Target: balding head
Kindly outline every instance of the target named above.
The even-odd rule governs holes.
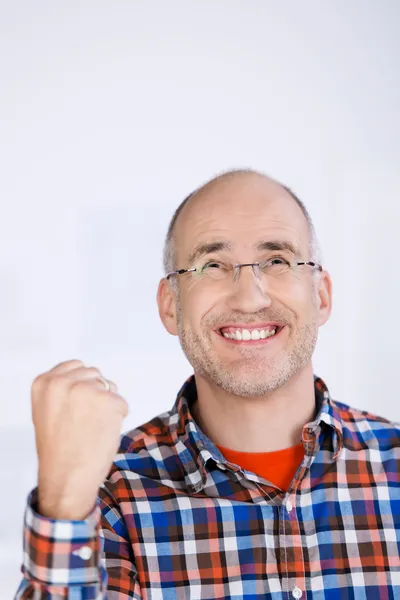
[[[184,352],[196,375],[196,384],[205,396],[213,397],[212,390],[223,390],[226,395],[237,397],[262,397],[272,393],[303,372],[312,380],[311,358],[316,343],[319,326],[329,318],[331,306],[331,288],[329,274],[319,266],[314,264],[316,247],[312,224],[305,207],[292,192],[274,180],[254,171],[236,171],[223,174],[195,191],[177,209],[171,222],[166,243],[165,272],[183,269],[179,275],[161,279],[157,294],[160,317],[168,331],[178,336]],[[269,338],[256,333],[249,341],[249,330],[271,326]]]
[[[309,258],[317,263],[321,260],[319,248],[312,220],[304,204],[290,189],[271,178],[257,171],[241,169],[243,170],[232,170],[225,172],[210,180],[187,196],[177,208],[170,222],[165,242],[163,259],[165,274],[183,266],[177,264],[177,249],[182,232],[190,219],[190,215],[193,210],[206,205],[206,199],[212,197],[215,203],[224,191],[229,194],[229,188],[245,184],[250,189],[257,193],[261,192],[270,197],[274,195],[289,197],[302,212],[308,229],[309,243]],[[229,210],[229,200],[227,204],[225,195],[226,210]]]

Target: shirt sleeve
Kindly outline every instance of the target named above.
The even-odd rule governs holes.
[[[79,521],[53,520],[41,515],[37,512],[37,487],[29,496],[25,514],[24,531],[24,547],[22,571],[23,578],[14,600],[69,600],[75,598],[82,600],[142,600],[128,537],[121,535],[123,520],[117,508],[110,503],[101,510],[99,500],[91,514],[85,520]]]

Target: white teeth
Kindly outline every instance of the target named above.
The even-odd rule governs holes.
[[[258,330],[256,329],[251,331],[245,329],[241,330],[236,330],[236,332],[229,333],[224,331],[223,336],[228,339],[249,341],[250,340],[256,340],[269,338],[275,334],[277,330],[276,329],[270,330]]]

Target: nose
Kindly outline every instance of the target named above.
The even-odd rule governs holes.
[[[247,265],[240,268],[236,278],[232,283],[229,292],[227,303],[230,308],[245,313],[254,313],[271,306],[271,299],[268,293],[268,286],[266,282],[256,276],[252,267]]]

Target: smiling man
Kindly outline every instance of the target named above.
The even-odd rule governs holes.
[[[159,296],[160,315],[168,331],[178,335],[183,349],[195,372],[198,398],[192,409],[203,429],[213,440],[235,450],[256,451],[277,450],[299,443],[302,427],[314,417],[315,407],[314,387],[311,359],[317,339],[318,327],[328,319],[331,307],[331,283],[328,273],[320,270],[316,263],[301,264],[307,260],[318,261],[317,245],[313,227],[305,210],[293,196],[278,183],[256,173],[233,172],[216,179],[192,195],[176,213],[169,231],[164,261],[168,280],[175,277],[170,286],[165,279],[160,283]],[[190,265],[197,270],[182,273],[172,271],[174,266]],[[242,433],[246,423],[246,436]]]
[[[39,485],[29,496],[25,525],[24,579],[17,594],[18,599],[92,598],[113,600],[142,599],[268,599],[307,598],[311,600],[400,598],[400,427],[385,419],[332,400],[324,382],[313,374],[312,359],[320,327],[330,318],[332,293],[329,273],[321,266],[314,228],[305,207],[292,192],[275,181],[253,171],[234,171],[219,176],[191,194],[178,208],[169,226],[164,253],[165,276],[160,282],[157,297],[160,317],[167,331],[178,338],[194,372],[181,389],[171,410],[123,436],[115,458],[117,434],[127,407],[113,383],[105,380],[97,369],[85,367],[81,361],[68,361],[37,377],[31,391],[39,461]]]

